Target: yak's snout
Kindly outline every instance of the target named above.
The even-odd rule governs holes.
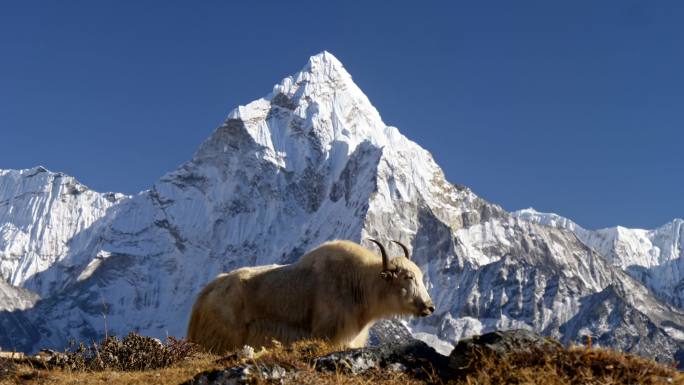
[[[435,307],[432,301],[430,300],[423,304],[422,308],[419,315],[423,317],[426,317],[430,315],[435,312]]]

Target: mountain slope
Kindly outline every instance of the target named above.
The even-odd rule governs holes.
[[[607,258],[610,263],[621,268],[653,290],[660,297],[679,308],[684,308],[684,251],[684,219],[676,219],[656,229],[650,230],[625,228],[620,226],[596,230],[587,230],[568,219],[552,213],[540,213],[533,209],[526,209],[512,213],[517,217],[528,221],[565,229],[574,232],[582,242],[589,246]]]
[[[17,328],[0,329],[0,345],[12,344],[22,350],[63,345],[68,338],[95,339],[107,332],[123,334],[131,330],[154,336],[183,335],[194,296],[217,273],[246,265],[291,262],[323,241],[338,238],[360,241],[370,237],[401,240],[412,247],[413,257],[425,272],[426,282],[439,311],[432,317],[410,322],[413,329],[423,336],[433,335],[452,343],[465,336],[500,328],[529,327],[573,342],[586,332],[602,336],[601,341],[622,341],[620,348],[669,360],[680,348],[684,316],[653,297],[649,291],[583,243],[571,231],[524,221],[485,201],[466,188],[449,184],[429,153],[386,124],[337,59],[327,52],[312,57],[302,71],[279,82],[268,96],[235,109],[186,164],[162,177],[152,188],[117,204],[79,235],[78,248],[73,247],[47,270],[30,278],[29,285],[58,272],[63,276],[60,289],[19,314],[31,330],[18,339],[8,335]],[[630,335],[636,322],[651,325],[653,332],[627,339],[621,336]],[[620,302],[619,311],[599,312],[599,307]],[[581,319],[596,320],[585,327],[576,327]],[[601,292],[604,299],[589,301]],[[0,324],[10,315],[0,313]]]
[[[74,237],[105,215],[108,209],[124,198],[122,194],[94,192],[70,176],[51,172],[42,167],[36,167],[31,169],[19,170],[0,170],[0,271],[3,280],[12,285],[27,288],[42,295],[49,294],[62,279],[60,275],[46,274],[28,284],[29,280],[54,265],[73,248],[79,248]]]

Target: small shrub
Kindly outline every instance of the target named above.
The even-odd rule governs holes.
[[[77,344],[72,342],[65,353],[53,356],[48,363],[52,365],[76,371],[97,371],[108,370],[135,371],[148,370],[168,367],[184,360],[199,352],[197,345],[181,340],[169,336],[166,344],[155,338],[141,336],[135,333],[130,333],[121,340],[115,336],[106,338],[101,344],[86,345],[82,343]]]
[[[4,358],[0,358],[0,380],[13,376],[16,371],[16,365],[14,361],[10,359]]]

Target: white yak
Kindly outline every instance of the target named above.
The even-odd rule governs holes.
[[[381,257],[355,242],[338,240],[325,243],[303,256],[295,263],[287,265],[273,265],[242,268],[220,275],[200,292],[193,307],[188,332],[188,339],[216,353],[221,353],[248,345],[256,348],[269,345],[273,340],[288,344],[295,341],[309,338],[324,339],[335,345],[352,348],[364,346],[368,337],[368,330],[376,320],[396,315],[428,316],[434,312],[434,305],[424,285],[422,272],[410,259],[408,248],[399,242],[393,241],[402,247],[405,256],[389,259],[381,242],[370,240],[380,247]]]

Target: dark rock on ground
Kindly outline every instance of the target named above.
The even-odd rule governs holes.
[[[397,319],[387,319],[385,320],[381,320],[375,323],[371,329],[369,335],[368,346],[378,346],[388,344],[399,344],[404,343],[407,341],[414,340],[409,328]]]
[[[380,367],[381,361],[380,355],[375,351],[376,349],[363,348],[337,352],[319,358],[315,360],[316,369],[328,371],[336,371],[338,368],[356,374],[364,372],[367,370]]]
[[[181,385],[234,385],[251,384],[256,377],[274,384],[284,384],[295,378],[296,373],[288,370],[276,364],[255,364],[257,365],[248,364],[228,368],[221,370],[214,370],[198,374],[191,380]]]
[[[505,331],[497,331],[459,341],[453,350],[449,357],[449,367],[456,372],[466,369],[470,366],[471,361],[475,358],[477,353],[490,354],[501,357],[507,354],[515,352],[526,352],[552,350],[562,348],[562,345],[557,341],[543,337],[531,331],[523,329],[516,329]]]
[[[391,344],[355,349],[332,353],[315,360],[316,369],[334,371],[340,369],[345,370],[353,374],[361,373],[374,368],[384,368],[397,371],[412,371],[416,373],[433,373],[443,376],[448,374],[448,357],[442,355],[420,340],[409,340],[408,342]]]

